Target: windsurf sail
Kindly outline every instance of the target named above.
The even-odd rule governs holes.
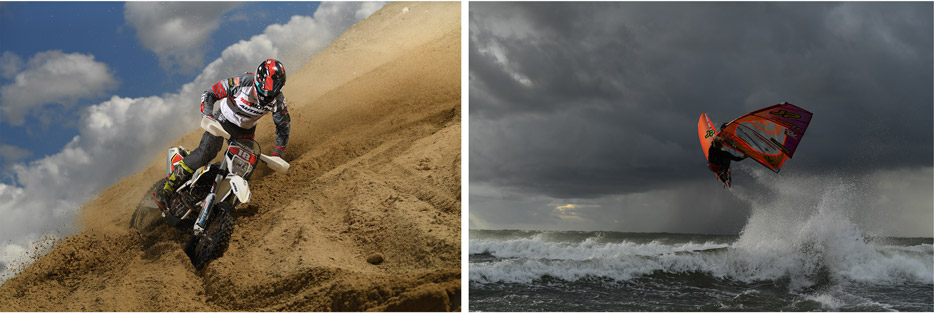
[[[733,147],[775,172],[779,172],[782,166],[787,159],[792,157],[811,120],[812,113],[794,105],[787,102],[772,106],[744,115],[732,121],[721,131],[724,137],[729,136]]]

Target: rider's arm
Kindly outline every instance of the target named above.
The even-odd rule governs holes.
[[[204,91],[201,100],[201,110],[202,114],[213,119],[214,117],[214,103],[218,100],[227,97],[232,91],[232,89],[238,86],[240,82],[240,76],[218,81],[216,84],[212,85],[210,89]]]
[[[724,148],[723,150],[724,154],[731,160],[734,161],[739,161],[744,160],[747,156],[741,151],[735,148],[728,150]],[[733,153],[737,153],[741,155],[738,156]]]
[[[284,96],[280,94],[276,99],[277,105],[275,112],[273,114],[273,118],[276,128],[276,139],[274,148],[271,156],[280,156],[283,154],[289,139],[290,129],[290,118],[286,102]]]

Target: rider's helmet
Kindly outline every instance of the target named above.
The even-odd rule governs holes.
[[[266,105],[273,101],[280,93],[286,81],[286,72],[282,63],[274,59],[267,59],[259,65],[254,75],[254,94],[261,105]]]

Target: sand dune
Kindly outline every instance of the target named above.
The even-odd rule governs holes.
[[[127,228],[132,212],[147,188],[164,175],[162,156],[153,156],[151,166],[111,186],[81,209],[82,231],[59,242],[56,247],[0,287],[0,311],[81,311],[85,310],[148,311],[286,310],[297,311],[426,310],[439,311],[460,310],[461,183],[460,3],[391,3],[343,34],[302,68],[293,64],[285,91],[292,118],[291,141],[284,157],[292,166],[287,174],[259,168],[250,181],[253,199],[235,211],[236,227],[225,255],[196,272],[182,250],[187,235],[163,225],[153,235],[143,236]],[[265,118],[257,128],[257,142],[271,150],[274,134],[271,118]],[[186,147],[196,147],[202,132],[196,130],[176,141]],[[385,260],[376,266],[366,261],[369,256],[379,255]]]

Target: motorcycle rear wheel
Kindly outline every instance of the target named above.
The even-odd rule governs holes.
[[[162,214],[160,209],[152,206],[154,204],[153,197],[153,192],[158,188],[162,188],[165,183],[164,179],[160,179],[146,192],[142,199],[138,204],[131,218],[129,228],[138,230],[138,231],[143,234],[149,233],[163,222]]]
[[[210,261],[223,255],[227,248],[233,228],[232,207],[226,202],[218,203],[213,210],[203,233],[199,236],[192,235],[185,247],[185,252],[189,257],[195,269],[200,270]]]

